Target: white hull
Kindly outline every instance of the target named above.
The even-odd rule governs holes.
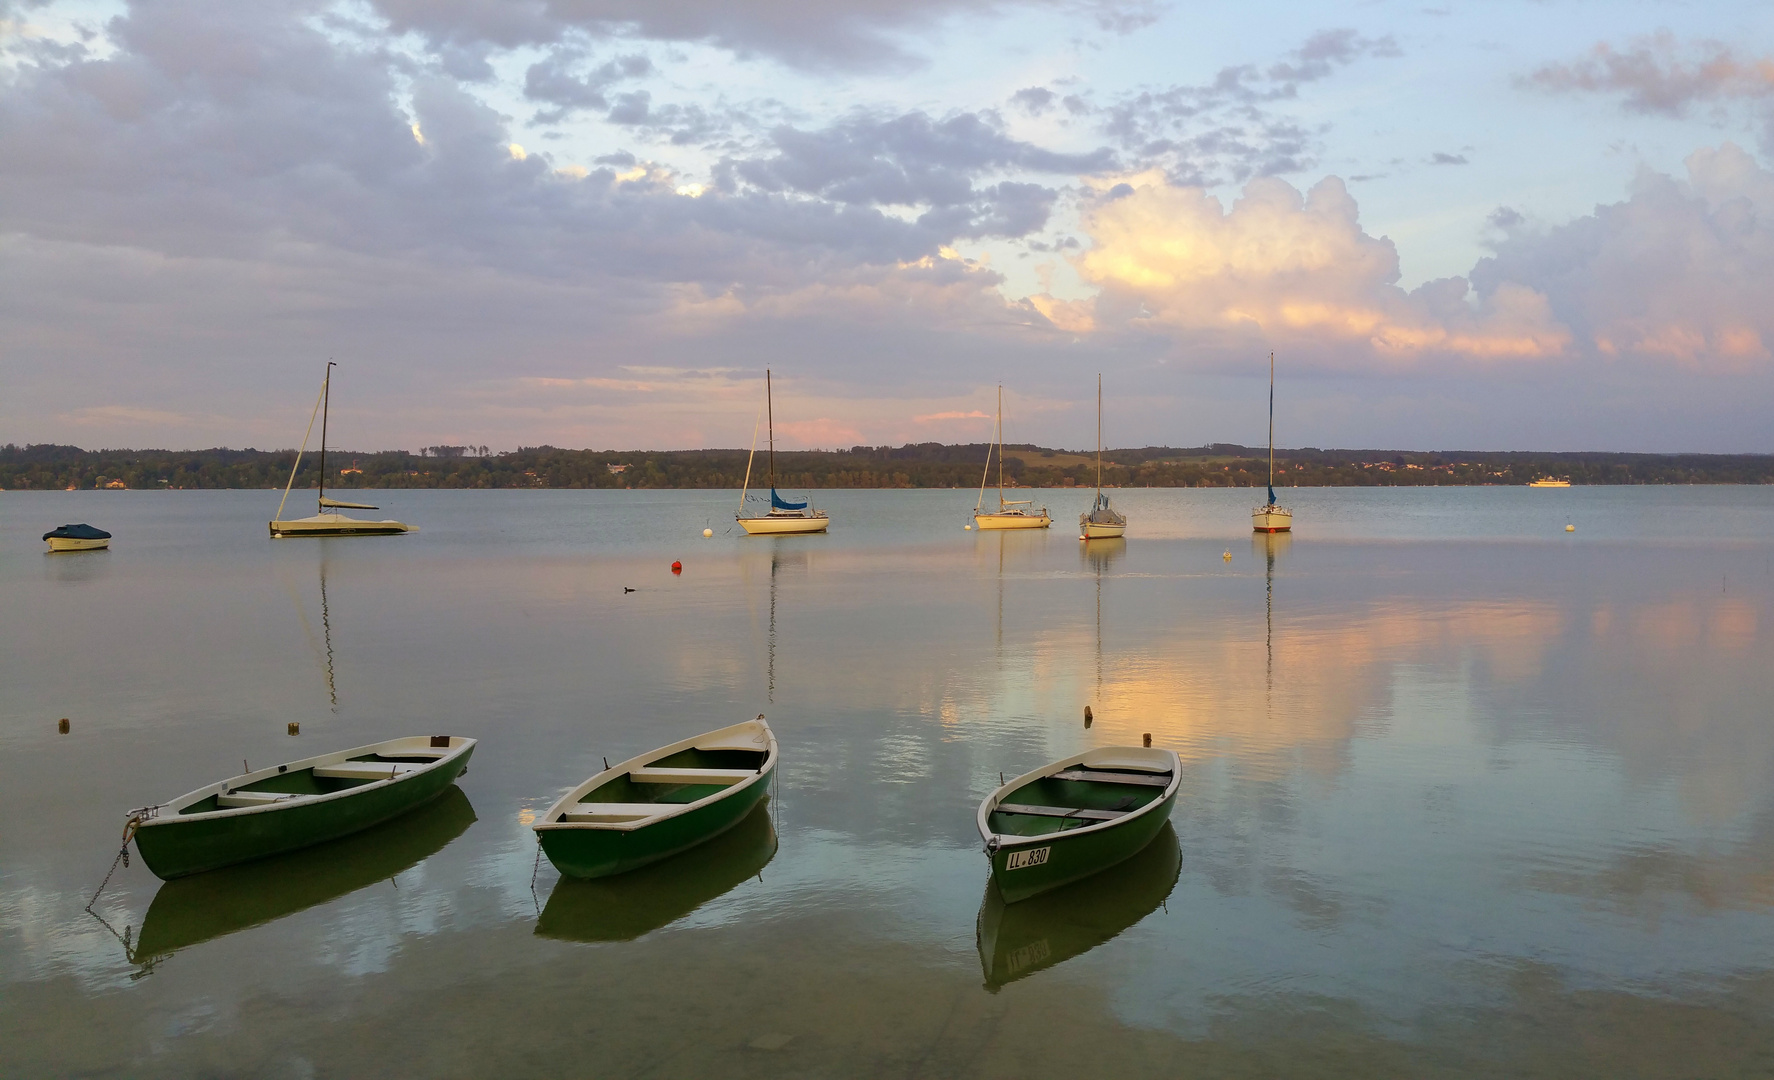
[[[1080,539],[1087,540],[1096,539],[1119,538],[1123,537],[1127,528],[1126,524],[1115,524],[1085,522],[1081,524],[1081,534]]]
[[[1258,507],[1252,511],[1252,526],[1254,531],[1274,533],[1291,531],[1291,510],[1277,506]]]
[[[68,552],[107,549],[109,544],[109,539],[81,539],[61,537],[50,537],[48,541],[48,552]]]
[[[994,514],[975,514],[974,519],[976,529],[983,531],[988,530],[999,530],[1049,528],[1052,519],[1044,513],[1036,516],[1019,512],[1006,512]]]
[[[340,514],[316,514],[306,518],[281,521],[274,520],[269,523],[270,535],[275,538],[369,535],[386,535],[413,532],[415,528],[395,520],[371,521],[353,518]]]
[[[789,515],[737,518],[738,522],[748,535],[808,534],[826,532],[829,522],[827,516],[822,513],[814,516]]]

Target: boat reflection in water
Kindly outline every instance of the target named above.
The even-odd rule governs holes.
[[[987,989],[992,990],[1082,954],[1131,928],[1167,900],[1180,875],[1180,852],[1174,828],[1168,823],[1140,853],[1101,873],[1014,904],[1005,904],[994,882],[988,882],[978,921],[978,946]]]
[[[666,860],[629,872],[601,879],[581,880],[563,877],[554,888],[538,919],[535,935],[556,939],[586,942],[615,942],[632,940],[677,921],[760,873],[777,852],[777,838],[768,812],[769,796],[765,796],[746,818],[720,836]]]
[[[444,848],[477,820],[472,805],[460,788],[452,784],[439,796],[418,809],[353,836],[281,856],[228,867],[166,882],[155,894],[129,958],[136,964],[149,964],[176,951],[308,909],[397,876]]]

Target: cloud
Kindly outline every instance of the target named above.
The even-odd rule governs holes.
[[[1451,154],[1439,151],[1432,154],[1427,163],[1433,165],[1465,165],[1469,163],[1468,159],[1463,155]]]
[[[1005,180],[990,186],[975,186],[975,178],[984,173],[1011,171],[1067,175],[1099,171],[1114,164],[1113,153],[1105,148],[1086,153],[1058,153],[1008,136],[992,114],[962,112],[940,119],[916,112],[886,117],[858,114],[814,132],[783,125],[771,133],[773,156],[725,160],[714,174],[719,187],[816,197],[840,205],[923,209],[916,225],[944,237],[1023,236],[1045,226],[1057,192],[1035,183]]]
[[[1316,32],[1281,59],[1269,65],[1246,64],[1224,67],[1208,82],[1141,91],[1092,110],[1106,135],[1133,158],[1137,168],[1160,166],[1181,184],[1207,185],[1304,170],[1310,168],[1317,132],[1272,111],[1278,104],[1297,99],[1301,86],[1330,77],[1338,70],[1365,58],[1395,58],[1402,53],[1392,37],[1367,38],[1350,29],[1327,29]],[[1080,100],[1076,112],[1087,108]]]
[[[1687,181],[1644,170],[1625,201],[1596,208],[1595,213],[1543,231],[1515,226],[1493,256],[1480,261],[1472,277],[1481,289],[1519,283],[1545,294],[1559,318],[1601,355],[1735,371],[1768,365],[1774,340],[1774,260],[1774,175],[1736,145],[1697,151],[1687,159]]]
[[[526,70],[524,92],[526,98],[554,106],[538,111],[534,119],[539,124],[557,123],[578,110],[603,110],[609,108],[608,90],[620,82],[652,74],[655,70],[649,57],[637,54],[617,56],[581,74],[579,70],[585,57],[581,51],[574,49],[558,49]]]
[[[1284,346],[1327,363],[1392,364],[1437,355],[1490,361],[1539,359],[1562,354],[1571,335],[1553,319],[1544,295],[1512,281],[1500,281],[1476,298],[1463,278],[1439,279],[1409,293],[1398,287],[1398,256],[1392,242],[1363,232],[1354,201],[1337,178],[1324,178],[1304,195],[1283,180],[1262,177],[1249,183],[1229,211],[1203,189],[1173,185],[1156,172],[1129,179],[1133,193],[1089,206],[1083,223],[1093,245],[1073,262],[1082,280],[1101,289],[1092,314],[1099,327],[1157,327],[1201,346],[1235,350]]]
[[[1673,34],[1665,31],[1635,40],[1623,50],[1601,42],[1579,61],[1544,65],[1524,78],[1524,85],[1551,92],[1588,92],[1622,94],[1626,108],[1640,112],[1680,116],[1697,103],[1742,99],[1766,101],[1774,98],[1774,57],[1750,57],[1719,41],[1702,41],[1684,47]]]
[[[581,34],[596,38],[623,36],[666,42],[707,43],[745,57],[761,55],[795,67],[839,71],[909,69],[920,62],[903,44],[903,30],[925,28],[950,16],[987,13],[999,7],[995,0],[832,0],[812,5],[794,0],[750,0],[742,5],[715,0],[453,0],[449,4],[422,0],[370,0],[396,34],[417,33],[435,50],[551,45]],[[1084,5],[1095,18],[1129,24],[1146,5],[1135,3],[1100,3]],[[1069,7],[1067,0],[1032,0],[1027,6]]]
[[[993,418],[992,414],[977,409],[964,411],[953,410],[914,416],[912,421],[919,424],[958,420],[981,419],[989,420]]]

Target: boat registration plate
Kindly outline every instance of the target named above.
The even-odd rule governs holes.
[[[1006,870],[1013,870],[1031,867],[1045,864],[1048,860],[1051,850],[1051,846],[1010,852],[1007,856],[1006,863]]]

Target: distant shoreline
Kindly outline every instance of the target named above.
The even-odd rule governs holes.
[[[1735,484],[1774,484],[1774,455],[1338,450],[1276,449],[1277,487],[1522,486],[1542,478],[1568,480],[1573,486]],[[747,450],[599,451],[538,447],[478,457],[464,447],[443,446],[420,452],[327,451],[327,487],[341,489],[738,489],[746,476]],[[86,450],[68,445],[0,446],[0,490],[177,489],[282,489],[296,460],[295,450]],[[775,456],[779,489],[963,488],[978,487],[988,448],[983,444],[860,447],[836,451],[779,451]],[[1268,451],[1228,443],[1190,448],[1154,447],[1103,451],[1103,483],[1114,487],[1261,487],[1268,481]],[[1004,448],[1005,485],[1034,488],[1093,487],[1096,481],[1095,453],[1013,445]],[[303,457],[295,486],[312,489],[319,479],[319,458],[311,451]],[[752,462],[752,487],[766,486],[764,455]]]

